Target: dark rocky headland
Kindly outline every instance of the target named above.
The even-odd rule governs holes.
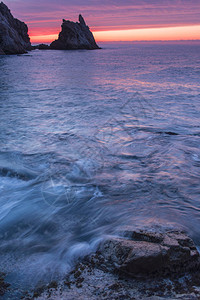
[[[6,5],[2,2],[0,4],[0,54],[22,54],[27,52],[27,51],[31,50],[31,46],[30,39],[28,33],[28,28],[26,24],[13,17],[10,11]]]
[[[36,46],[31,46],[30,39],[28,33],[28,28],[26,24],[13,17],[13,16],[7,6],[2,2],[0,4],[0,55],[7,54],[22,54],[28,51],[36,49],[43,50],[69,50],[88,49],[86,50],[101,49],[96,43],[93,35],[89,28],[86,24],[82,16],[79,14],[79,22],[75,22],[63,20],[62,29],[57,40],[53,41],[50,46],[43,44]]]

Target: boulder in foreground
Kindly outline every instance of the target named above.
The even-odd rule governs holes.
[[[82,16],[80,14],[79,17],[79,22],[75,23],[67,20],[63,20],[61,33],[60,31],[58,39],[51,43],[50,47],[51,49],[60,50],[67,50],[86,49],[91,50],[96,49],[100,49],[96,43],[93,35],[89,28],[86,24]]]
[[[122,231],[122,237],[111,237],[107,239],[100,245],[99,250],[105,260],[105,264],[109,265],[111,268],[115,268],[132,276],[147,276],[152,274],[163,275],[178,274],[196,270],[200,267],[199,254],[192,240],[182,231],[168,231],[161,233],[150,231],[142,231],[144,230],[135,231],[128,227]]]
[[[38,297],[37,299],[83,299],[94,300],[99,299],[103,300],[118,299],[149,299],[153,300],[158,299],[185,299],[200,299],[200,284],[199,261],[199,255],[193,241],[188,237],[186,233],[180,230],[172,230],[162,226],[156,229],[152,227],[144,230],[136,230],[131,227],[121,228],[118,237],[110,236],[99,245],[99,251],[88,256],[69,273],[62,282],[51,282],[46,286],[39,288],[34,291],[34,295],[30,293],[30,300],[34,296]]]
[[[28,28],[26,24],[13,17],[10,11],[6,5],[2,2],[0,4],[0,54],[21,54],[25,53],[29,50],[31,50],[31,46],[30,39],[28,33]]]

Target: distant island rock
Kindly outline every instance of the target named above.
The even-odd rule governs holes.
[[[63,50],[67,50],[86,49],[91,50],[96,49],[100,49],[100,48],[96,43],[93,35],[89,28],[86,24],[82,16],[83,15],[79,15],[79,22],[74,22],[67,20],[63,19],[62,28],[62,29],[57,40],[53,41],[50,45],[50,49]]]
[[[13,16],[7,6],[2,2],[0,4],[0,54],[21,54],[25,53],[29,50],[31,50],[31,46],[30,39],[28,33],[28,28],[26,24],[15,18]]]
[[[46,44],[42,44],[44,43],[38,45],[32,46],[32,50],[37,50],[35,49],[42,50],[49,50],[50,48],[50,46]]]

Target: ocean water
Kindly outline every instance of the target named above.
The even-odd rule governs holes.
[[[25,55],[0,57],[0,245],[0,271],[6,272],[8,281],[20,290],[25,286],[33,286],[45,280],[50,280],[67,272],[79,257],[94,250],[100,240],[107,234],[114,234],[121,225],[131,225],[136,228],[162,225],[179,227],[185,229],[195,241],[196,245],[200,245],[200,44],[147,44],[104,44],[102,50],[90,51],[33,51]]]

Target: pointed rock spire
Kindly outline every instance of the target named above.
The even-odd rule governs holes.
[[[81,25],[86,26],[87,26],[84,20],[84,19],[80,13],[79,15],[79,21]]]

